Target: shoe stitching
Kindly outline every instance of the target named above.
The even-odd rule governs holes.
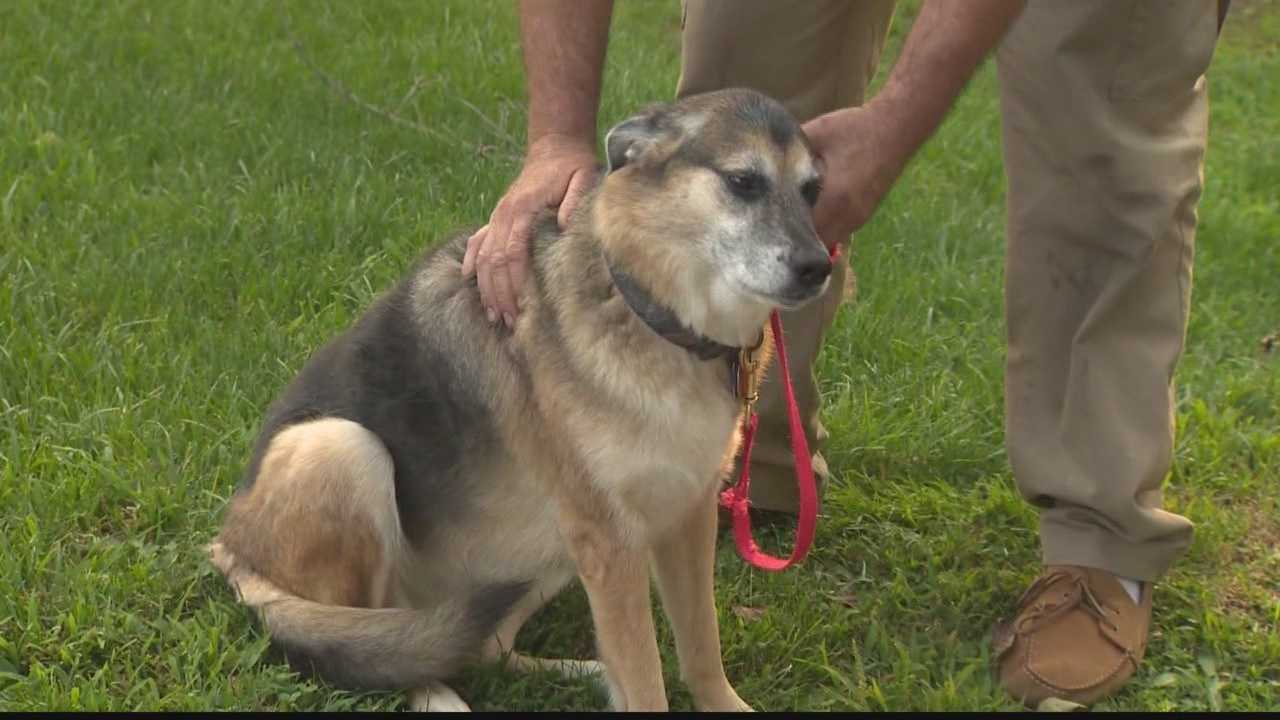
[[[1029,663],[1030,657],[1030,643],[1029,641],[1027,651],[1024,655],[1023,668],[1027,677],[1040,686],[1048,691],[1052,694],[1065,694],[1072,691],[1066,688],[1059,688],[1052,685],[1047,682],[1031,670]]]
[[[1112,666],[1095,679],[1083,685],[1073,686],[1062,685],[1060,691],[1079,691],[1097,687],[1114,676],[1123,667],[1125,659],[1131,659],[1127,650],[1122,657]],[[1048,680],[1042,677],[1031,665],[1031,657],[1035,644],[1035,637],[1030,634],[1027,638],[1028,645],[1024,664],[1028,674],[1032,675],[1040,682],[1048,687]],[[1135,662],[1135,672],[1137,666]]]

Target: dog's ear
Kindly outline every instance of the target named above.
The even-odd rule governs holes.
[[[605,144],[609,174],[637,160],[659,146],[676,137],[678,130],[665,106],[655,106],[629,118],[614,126],[606,135]]]

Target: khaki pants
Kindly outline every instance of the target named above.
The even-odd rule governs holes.
[[[1006,376],[1006,441],[1018,488],[1041,512],[1041,537],[1045,563],[1086,565],[1149,581],[1157,580],[1191,541],[1189,520],[1161,509],[1161,485],[1171,466],[1173,441],[1173,371],[1183,348],[1189,303],[1195,226],[1207,135],[1208,102],[1205,78],[1219,26],[1218,5],[1210,0],[1031,0],[997,53],[1008,187],[1006,302],[1008,349]],[[892,10],[892,2],[847,3],[836,0],[787,4],[767,0],[686,0],[680,95],[740,84],[773,94],[802,119],[859,102],[874,71]],[[783,318],[810,442],[818,448],[825,436],[817,419],[819,397],[812,379],[812,362],[841,297],[843,267],[822,302]],[[762,438],[753,467],[753,504],[770,509],[795,508],[785,416],[774,380],[761,406]]]

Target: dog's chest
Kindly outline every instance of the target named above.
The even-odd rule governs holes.
[[[722,475],[723,466],[736,447],[738,404],[730,393],[727,380],[710,371],[696,383],[673,383],[661,388],[653,388],[627,410],[619,410],[625,417],[623,422],[602,424],[589,432],[577,434],[594,483],[624,512],[635,516],[649,527],[682,514],[678,511],[712,491]]]

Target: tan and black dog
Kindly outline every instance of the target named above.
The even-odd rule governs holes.
[[[316,353],[268,413],[245,480],[229,504],[220,533],[209,548],[213,561],[294,664],[342,686],[407,691],[415,709],[467,709],[442,681],[469,662],[505,660],[517,668],[603,673],[616,709],[667,708],[648,590],[652,570],[673,628],[681,671],[700,710],[748,709],[724,676],[713,593],[716,493],[737,452],[742,409],[734,384],[741,349],[760,344],[771,309],[797,307],[825,290],[831,262],[812,225],[811,208],[821,187],[818,164],[797,124],[778,103],[750,90],[726,90],[653,107],[611,129],[606,139],[608,170],[562,231],[550,212],[538,223],[520,315],[513,330],[487,323],[475,281],[459,272],[467,235],[456,236],[425,255],[403,281],[383,296],[348,330]],[[588,594],[601,662],[537,659],[510,652],[522,623],[576,576]]]

